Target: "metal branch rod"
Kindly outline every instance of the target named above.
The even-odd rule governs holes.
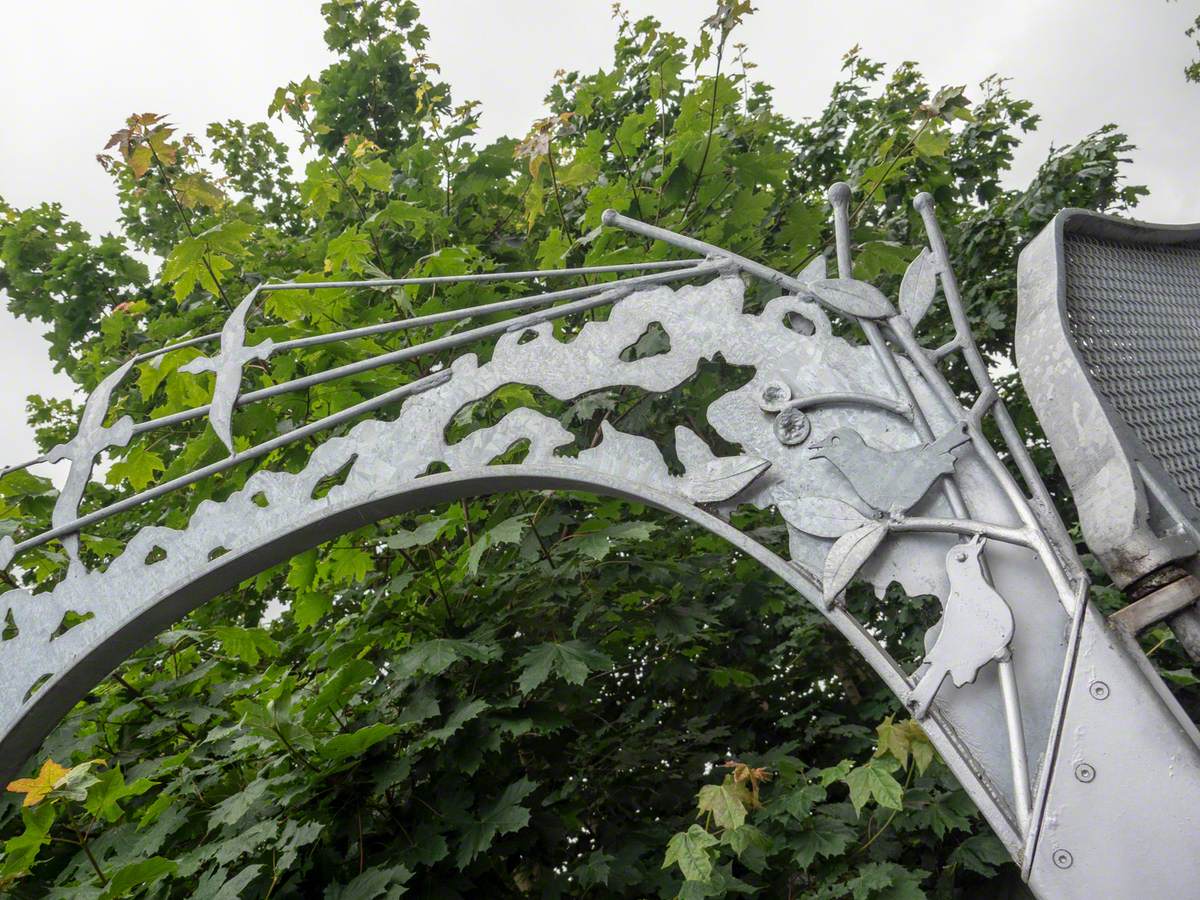
[[[567,277],[583,275],[678,269],[696,265],[703,260],[668,260],[613,265],[513,272],[495,272],[448,276],[432,276],[389,279],[366,279],[339,281],[262,283],[256,286],[251,293],[282,291],[360,288],[386,288],[390,287],[492,282]],[[139,363],[175,350],[210,342],[220,338],[220,331],[196,336],[139,354],[134,360]],[[2,471],[16,470],[16,465]]]
[[[673,269],[696,264],[699,260],[667,260],[602,266],[567,268],[552,270],[536,270],[512,272],[494,272],[447,276],[428,276],[403,278],[316,282],[289,282],[260,285],[262,291],[333,289],[361,287],[380,288],[403,286],[490,282],[509,280],[533,280],[537,279],[611,273]]]

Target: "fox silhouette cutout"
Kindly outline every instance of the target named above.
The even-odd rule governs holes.
[[[986,542],[982,535],[977,535],[969,541],[952,547],[945,558],[949,584],[940,631],[926,655],[924,673],[907,698],[906,705],[915,718],[923,718],[947,675],[951,677],[957,688],[974,681],[980,669],[990,661],[1004,658],[1014,632],[1014,620],[1009,606],[984,577],[981,554]]]

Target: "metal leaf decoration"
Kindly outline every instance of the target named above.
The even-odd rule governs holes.
[[[777,506],[784,519],[796,529],[818,537],[839,538],[853,530],[871,524],[870,520],[858,510],[844,501],[826,497],[808,497],[778,501]]]
[[[823,576],[823,597],[826,603],[831,605],[837,596],[853,578],[857,572],[887,535],[888,527],[885,522],[871,522],[845,534],[834,544],[826,558]]]
[[[827,263],[825,255],[817,255],[797,276],[797,280],[806,283],[811,283],[817,281],[826,279],[827,273]]]
[[[870,319],[890,318],[896,315],[896,311],[888,299],[873,285],[854,279],[822,279],[812,283],[811,288],[820,301],[830,308],[847,315]]]
[[[906,270],[900,286],[899,301],[901,311],[910,324],[915,328],[927,312],[934,298],[937,284],[937,272],[929,248],[923,248],[920,253],[910,264]]]
[[[754,456],[747,455],[737,457],[712,459],[698,475],[687,478],[683,491],[688,498],[698,503],[711,503],[724,501],[736,495],[767,470],[771,465],[770,461]]]

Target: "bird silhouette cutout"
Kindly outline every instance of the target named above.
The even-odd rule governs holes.
[[[104,379],[88,397],[75,437],[65,443],[57,445],[45,454],[46,461],[53,462],[70,459],[70,469],[52,512],[51,522],[54,529],[66,525],[78,517],[78,508],[91,475],[96,456],[108,448],[126,446],[133,435],[133,420],[128,416],[124,416],[111,426],[105,427],[103,423],[108,411],[113,391],[131,369],[135,360],[131,359]],[[78,554],[79,538],[74,534],[61,537],[61,541],[71,561],[72,567],[79,562]]]
[[[930,443],[896,451],[885,451],[869,446],[856,430],[846,427],[838,428],[822,442],[810,445],[811,458],[823,458],[833,464],[849,482],[860,498],[876,510],[892,513],[901,513],[908,510],[922,498],[936,479],[953,471],[957,458],[949,451],[969,441],[966,424],[961,424]]]
[[[974,681],[981,668],[990,661],[1005,658],[1014,630],[1013,615],[1005,600],[985,579],[981,559],[985,538],[977,535],[969,541],[952,547],[946,558],[949,587],[939,631],[925,658],[925,671],[905,701],[914,718],[923,718],[948,674],[957,688]]]
[[[209,419],[216,434],[232,455],[234,451],[232,437],[232,413],[238,397],[244,364],[249,361],[267,359],[274,350],[273,340],[268,339],[254,346],[245,346],[246,317],[255,297],[251,293],[231,313],[222,327],[219,353],[212,357],[198,357],[180,367],[179,371],[194,374],[211,371],[216,373],[216,382],[209,412]]]

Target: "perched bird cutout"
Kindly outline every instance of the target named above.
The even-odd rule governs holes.
[[[102,424],[108,412],[112,393],[133,366],[135,360],[131,359],[107,376],[88,397],[76,434],[70,441],[57,445],[45,454],[45,461],[52,462],[70,459],[70,467],[67,477],[54,506],[51,521],[54,528],[66,525],[77,518],[80,503],[91,475],[95,458],[106,449],[126,446],[132,438],[134,421],[128,416],[124,416],[107,428]],[[78,551],[79,539],[77,534],[62,536],[61,541],[70,559],[72,568],[79,562]]]
[[[985,538],[980,534],[968,541],[951,547],[946,559],[949,587],[939,631],[925,658],[924,672],[906,700],[906,705],[915,718],[923,718],[948,674],[957,688],[973,681],[981,668],[990,661],[1004,659],[1014,632],[1014,619],[1008,604],[985,579],[981,559]]]
[[[251,293],[230,314],[221,330],[220,351],[213,357],[198,357],[180,367],[179,371],[194,374],[211,371],[216,373],[216,382],[209,413],[209,419],[216,434],[232,455],[234,451],[232,437],[232,415],[239,393],[244,363],[254,360],[267,360],[275,347],[270,338],[254,346],[245,346],[246,317],[255,297]]]
[[[960,425],[930,443],[896,451],[879,450],[867,444],[858,432],[848,427],[838,428],[822,442],[810,445],[813,451],[811,458],[825,458],[847,479],[860,498],[876,510],[889,513],[903,513],[919,501],[939,477],[953,472],[957,460],[951,451],[969,440],[965,423]]]

